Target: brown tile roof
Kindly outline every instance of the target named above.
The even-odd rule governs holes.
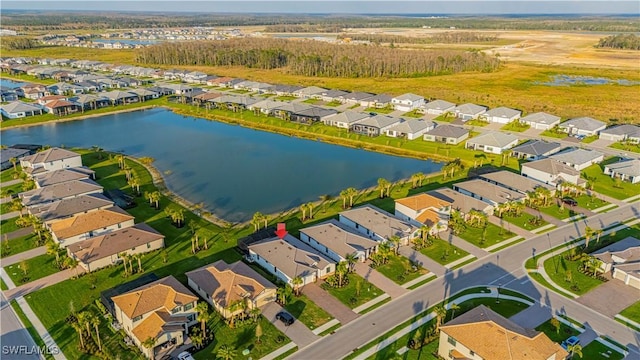
[[[480,357],[487,360],[518,360],[547,359],[555,354],[555,359],[563,359],[569,354],[558,344],[553,342],[543,333],[524,328],[501,316],[484,305],[481,305],[449,322],[441,327],[442,331],[453,338],[458,342],[474,352]]]
[[[440,218],[440,216],[435,212],[429,209],[428,209],[416,217],[416,221],[417,221],[428,226],[432,226],[439,222]]]
[[[75,106],[75,104],[65,100],[51,100],[53,101],[48,101],[44,106],[51,109],[56,108],[62,107]]]
[[[156,241],[160,239],[164,239],[164,235],[159,233],[145,223],[139,223],[134,226],[91,238],[71,245],[68,248],[76,257],[80,261],[87,264],[124,251]]]
[[[66,97],[62,95],[49,95],[40,98],[39,101],[44,102],[46,102],[54,100],[59,100],[66,99]]]
[[[58,239],[64,239],[79,235],[87,232],[118,224],[135,218],[120,208],[115,206],[107,209],[102,209],[50,223],[50,228],[55,234]]]
[[[187,318],[183,316],[172,316],[166,311],[161,310],[154,312],[146,318],[139,324],[132,329],[133,335],[141,342],[143,342],[150,337],[156,339],[165,332],[176,331],[181,331],[185,328],[178,324],[170,324],[173,323],[188,323]]]
[[[170,311],[176,307],[197,301],[198,298],[191,293],[188,289],[172,276],[169,276],[138,288],[127,293],[112,297],[112,301],[121,309],[126,316],[133,318],[160,309]]]
[[[224,94],[220,93],[207,92],[202,94],[194,96],[195,99],[203,100],[204,101],[217,98],[222,96]]]
[[[432,207],[437,209],[451,205],[451,203],[439,198],[433,196],[426,193],[422,193],[416,195],[396,200],[396,203],[399,203],[413,210],[417,211],[428,208]]]
[[[276,287],[270,282],[241,261],[236,262],[228,265],[223,259],[201,268],[186,273],[187,277],[193,281],[211,297],[216,303],[225,308],[233,303],[246,297],[254,298],[266,289],[275,289]]]

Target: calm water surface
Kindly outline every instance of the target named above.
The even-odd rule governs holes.
[[[176,114],[163,108],[122,114],[108,115],[91,119],[2,131],[2,144],[33,143],[86,148],[96,145],[111,151],[120,151],[133,156],[149,156],[155,158],[154,166],[164,174],[167,186],[177,194],[194,203],[204,202],[207,209],[218,216],[231,221],[248,220],[254,212],[275,213],[314,200],[325,194],[337,195],[341,190],[351,186],[359,188],[374,186],[380,176],[392,181],[405,178],[419,171],[426,173],[438,171],[442,165],[433,162],[392,156],[313,141],[300,139]]]

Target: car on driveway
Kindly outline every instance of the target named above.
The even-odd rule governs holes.
[[[280,312],[276,314],[276,319],[282,321],[286,327],[294,323],[295,320],[293,316],[286,312]]]
[[[561,345],[566,351],[570,345],[571,347],[580,343],[580,339],[579,338],[575,336],[571,336],[562,342]]]
[[[195,360],[191,354],[189,352],[185,351],[179,354],[177,358],[179,360]]]
[[[562,199],[562,202],[568,205],[572,206],[576,206],[578,204],[576,200],[572,198],[571,198],[566,197]]]

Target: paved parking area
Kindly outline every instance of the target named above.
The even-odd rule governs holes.
[[[612,318],[621,311],[638,301],[640,297],[640,290],[624,284],[621,280],[612,279],[590,291],[577,299],[578,302],[602,314]]]

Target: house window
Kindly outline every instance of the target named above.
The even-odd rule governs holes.
[[[172,309],[171,313],[174,314],[175,314],[180,311],[181,307],[179,306],[175,307],[174,309]]]
[[[456,340],[450,336],[449,336],[447,340],[449,344],[452,344],[450,345],[456,346],[457,344]]]
[[[190,314],[187,318],[189,323],[190,322],[191,322],[195,320],[196,316],[195,314]]]
[[[470,356],[474,356],[476,354],[471,350],[469,351],[470,355]]]
[[[185,312],[186,311],[192,309],[193,307],[193,303],[188,303],[190,304],[186,304],[184,307]]]
[[[147,249],[149,249],[151,247],[150,243],[145,244],[147,245]]]
[[[131,249],[131,251],[135,251],[135,247]]]
[[[133,324],[134,323],[141,320],[142,319],[142,315],[138,316],[137,316],[132,319]]]
[[[118,227],[118,229],[121,229],[122,226],[119,222]]]

